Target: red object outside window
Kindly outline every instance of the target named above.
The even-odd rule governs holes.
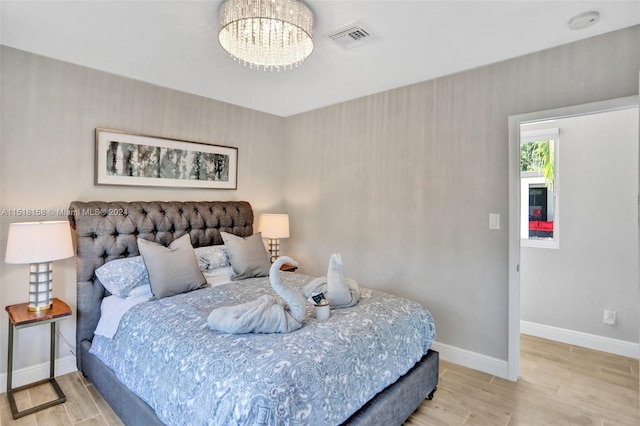
[[[553,231],[553,221],[529,221],[529,230],[536,231],[544,231],[549,232]]]

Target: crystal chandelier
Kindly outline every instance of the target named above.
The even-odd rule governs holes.
[[[304,61],[311,53],[313,49],[312,33],[313,25],[313,16],[310,10],[301,2],[297,0],[228,0],[221,6],[220,17],[221,28],[218,37],[220,44],[235,60],[251,67],[255,66],[259,69],[272,70],[290,69]]]

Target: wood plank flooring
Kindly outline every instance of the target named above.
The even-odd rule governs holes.
[[[537,426],[573,425],[628,426],[640,425],[638,360],[623,357],[523,335],[521,343],[521,379],[515,383],[444,361],[440,361],[440,382],[433,401],[425,401],[407,421],[404,426],[490,425]],[[6,393],[0,395],[0,425],[56,426],[61,425],[123,425],[120,420],[88,381],[79,373],[75,372],[58,377],[58,382],[67,396],[67,402],[17,420],[11,418]],[[54,394],[48,384],[23,392],[16,396],[18,408],[22,410],[52,398]]]
[[[528,336],[521,335],[521,369],[519,382],[515,383],[444,361],[440,361],[440,375],[438,389],[433,400],[424,402],[404,425],[409,426],[476,425],[546,425],[639,426],[640,422],[638,360],[619,356]]]
[[[56,379],[66,396],[67,402],[15,420],[12,419],[6,392],[0,395],[0,426],[56,426],[79,425],[85,426],[102,425],[122,426],[123,423],[89,381],[80,372],[75,372],[56,377]],[[15,394],[17,408],[21,411],[48,401],[55,399],[55,393],[52,387],[48,383]]]

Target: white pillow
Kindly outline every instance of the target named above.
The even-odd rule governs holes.
[[[149,283],[148,273],[141,255],[113,260],[104,264],[95,271],[97,277],[105,288],[112,294],[119,297],[127,297],[132,290],[137,287]]]
[[[212,270],[206,270],[202,272],[207,282],[211,286],[215,286],[231,282],[231,276],[234,275],[234,269],[230,266],[226,266],[228,267],[219,268]]]
[[[152,297],[153,295],[151,289],[151,287],[149,283],[136,287],[130,291],[127,297],[131,297],[130,298],[143,296]]]

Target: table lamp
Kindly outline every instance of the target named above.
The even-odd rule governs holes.
[[[52,261],[68,258],[74,255],[69,223],[65,221],[43,221],[35,222],[10,223],[9,229],[5,262],[11,264],[30,264],[29,293],[29,300],[27,308],[30,311],[42,311],[50,309],[52,302]]]
[[[258,230],[263,235],[261,236],[269,239],[269,249],[271,264],[279,257],[279,239],[289,237],[289,219],[288,214],[260,214]]]

